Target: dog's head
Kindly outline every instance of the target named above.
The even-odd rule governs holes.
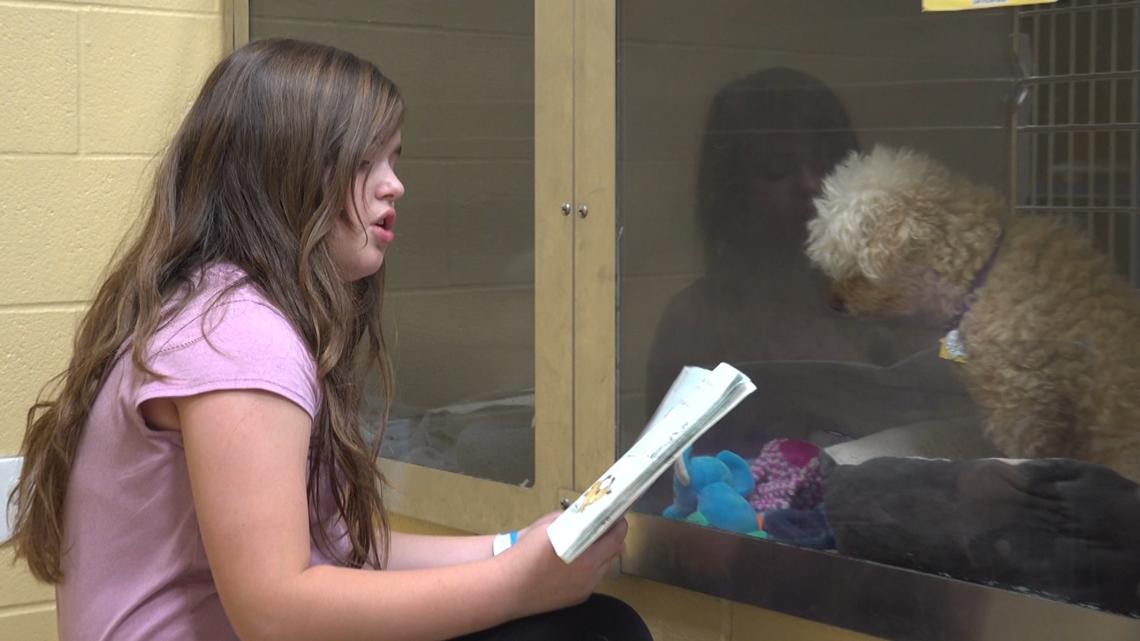
[[[994,192],[953,176],[945,166],[913,150],[878,147],[868,154],[851,153],[824,181],[822,195],[815,200],[817,214],[808,224],[807,254],[811,261],[833,280],[832,306],[849,313],[871,315],[943,315],[959,303],[979,265],[989,254],[1000,225],[1001,198]]]

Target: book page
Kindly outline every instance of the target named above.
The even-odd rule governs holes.
[[[695,368],[684,368],[637,442],[581,495],[547,530],[556,551],[564,561],[569,562],[610,527],[646,490],[680,453],[756,388],[750,380],[734,368],[723,363],[712,371]]]

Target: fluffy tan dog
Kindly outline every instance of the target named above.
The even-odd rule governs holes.
[[[974,184],[920,153],[879,147],[865,156],[854,152],[825,179],[822,196],[816,200],[817,216],[809,222],[808,257],[833,279],[833,306],[856,315],[922,315],[944,324],[948,331],[944,355],[958,361],[971,393],[986,416],[986,434],[1005,455],[1018,458],[1067,457],[1103,464],[1140,482],[1140,294],[1111,271],[1109,264],[1076,229],[1052,218],[1035,215],[1011,216],[997,191]]]

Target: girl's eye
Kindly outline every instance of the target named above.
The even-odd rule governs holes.
[[[766,179],[775,181],[786,177],[791,174],[795,167],[795,161],[789,154],[777,154],[761,160],[760,165],[760,174]]]

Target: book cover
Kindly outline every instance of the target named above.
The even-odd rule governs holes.
[[[680,454],[756,388],[744,374],[727,364],[722,363],[712,371],[689,366],[683,369],[634,445],[591,485],[549,527],[547,532],[557,554],[567,563],[572,561],[621,517]]]

